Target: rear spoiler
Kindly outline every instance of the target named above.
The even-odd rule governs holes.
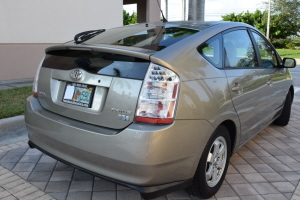
[[[156,51],[134,47],[119,46],[113,45],[108,45],[104,44],[98,45],[86,45],[67,44],[63,45],[58,45],[49,47],[44,50],[46,54],[51,51],[58,50],[70,50],[89,51],[97,51],[110,53],[114,53],[122,55],[130,56],[139,58],[147,60],[150,60],[150,56],[155,53],[156,53]]]

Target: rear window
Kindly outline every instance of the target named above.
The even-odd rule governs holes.
[[[144,25],[134,26],[128,26],[120,28],[110,29],[89,40],[84,43],[89,44],[106,44],[124,46],[136,47],[158,51],[159,51],[177,42],[200,31],[190,28],[178,27],[173,25],[159,26],[154,26],[153,24],[149,24],[149,26]]]
[[[98,52],[92,51],[58,50],[48,52],[42,66],[43,67],[62,70],[69,70],[77,68],[80,68],[90,73],[109,76],[129,78],[143,80],[147,71],[149,65],[149,61],[134,57],[121,55],[117,54]]]

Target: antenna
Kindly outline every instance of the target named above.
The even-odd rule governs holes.
[[[164,16],[163,11],[162,13],[161,7],[158,1],[158,0],[157,1],[158,5],[163,18],[163,22],[168,22],[168,21]]]

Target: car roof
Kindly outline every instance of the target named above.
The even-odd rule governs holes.
[[[164,25],[166,26],[171,25],[175,26],[188,28],[195,29],[200,31],[213,26],[226,23],[230,23],[232,22],[222,21],[173,21],[169,22],[165,22]]]
[[[188,28],[201,31],[205,29],[209,28],[213,26],[223,25],[227,25],[240,27],[242,26],[246,27],[250,27],[255,28],[245,23],[240,22],[222,21],[196,21],[190,20],[192,21],[175,21],[165,22],[159,21],[161,22],[142,23],[135,24],[124,26],[122,27],[126,27],[131,26],[131,27],[149,24],[149,25],[152,24],[158,26],[174,26],[184,28]]]
[[[108,29],[96,36],[83,42],[82,44],[89,45],[107,45],[118,46],[135,47],[157,51],[167,48],[171,45],[180,41],[192,35],[202,31],[208,28],[222,24],[228,24],[233,22],[217,21],[209,21],[205,22],[201,21],[182,21],[166,22],[158,21],[160,22],[146,23],[142,23]]]
[[[177,21],[165,22],[159,21],[161,22],[147,23],[141,23],[108,29],[108,30],[80,44],[75,44],[73,40],[62,45],[58,45],[50,47],[46,49],[46,53],[53,50],[78,49],[85,49],[97,51],[110,52],[119,53],[125,55],[138,57],[146,60],[150,56],[158,52],[162,52],[159,50],[146,48],[135,46],[127,46],[115,45],[114,42],[119,40],[118,35],[123,33],[130,32],[134,33],[134,29],[145,30],[145,27],[149,27],[146,29],[155,29],[155,27],[176,27],[185,29],[189,29],[197,31],[197,33],[185,38],[181,41],[173,43],[172,46],[175,44],[186,46],[187,41],[191,47],[197,44],[193,41],[196,37],[199,44],[215,34],[224,30],[236,27],[248,27],[255,28],[247,24],[238,22],[218,21]],[[172,51],[172,48],[167,47],[162,51]]]

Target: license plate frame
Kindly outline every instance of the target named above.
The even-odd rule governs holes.
[[[95,90],[95,86],[81,83],[70,82],[66,82],[66,85],[63,93],[62,102],[73,105],[82,107],[91,108],[94,96]]]

